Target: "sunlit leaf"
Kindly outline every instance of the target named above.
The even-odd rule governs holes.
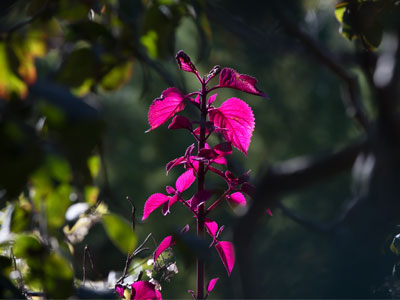
[[[132,75],[133,63],[133,61],[128,61],[124,63],[119,65],[118,65],[113,68],[104,76],[100,82],[101,87],[106,90],[114,90],[119,88],[123,85],[128,82]]]
[[[226,129],[222,134],[227,142],[231,142],[233,146],[247,155],[247,151],[249,147],[255,124],[254,116],[252,110],[248,104],[238,98],[230,98],[223,103],[219,108],[210,111],[210,119],[214,124],[215,126]]]
[[[135,247],[137,242],[137,238],[136,234],[132,231],[131,224],[127,221],[121,217],[115,214],[110,213],[103,216],[102,221],[105,229],[110,239],[121,251],[125,253],[129,253],[133,251]]]
[[[101,161],[99,155],[92,155],[88,160],[88,166],[92,177],[95,178],[98,176],[100,169],[101,165]]]
[[[233,245],[231,242],[223,241],[219,241],[215,246],[218,253],[227,271],[228,275],[230,275],[234,266],[235,262],[235,253]]]
[[[172,236],[168,236],[163,239],[163,240],[159,245],[154,252],[153,256],[154,262],[156,262],[158,257],[159,257],[162,252],[168,248],[174,245],[175,243]]]
[[[25,98],[27,94],[27,86],[25,82],[15,73],[16,69],[13,70],[12,65],[13,58],[8,54],[10,54],[5,43],[0,41],[0,79],[1,77],[0,84],[0,98],[9,100],[13,94],[20,98]],[[16,59],[14,57],[14,62]]]

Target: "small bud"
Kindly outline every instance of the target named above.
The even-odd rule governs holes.
[[[213,78],[221,72],[221,67],[219,65],[215,65],[217,66],[214,66],[212,70],[211,70],[207,76],[207,81],[212,79]]]
[[[180,50],[179,50],[175,57],[180,68],[181,69],[188,72],[196,73],[197,71],[197,70],[193,63],[192,63],[190,58],[184,51]]]

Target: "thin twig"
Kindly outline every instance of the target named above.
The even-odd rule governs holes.
[[[126,199],[130,202],[132,211],[131,210],[132,222],[132,231],[135,232],[135,214],[136,210],[135,206],[132,201],[130,197],[128,196],[126,196]]]

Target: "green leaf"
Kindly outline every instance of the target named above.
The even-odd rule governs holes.
[[[67,84],[68,86],[77,88],[84,84],[87,79],[91,79],[96,77],[96,68],[98,68],[98,62],[95,54],[90,47],[82,47],[72,51],[62,64],[61,69],[57,76],[57,80],[62,83]]]
[[[102,79],[100,83],[102,88],[106,90],[115,90],[119,88],[123,85],[128,82],[131,77],[132,73],[133,65],[133,61],[127,61],[126,63],[119,65],[118,65],[111,69],[111,71],[106,74]]]
[[[89,156],[88,163],[88,167],[90,171],[92,177],[95,178],[98,176],[100,169],[101,165],[101,161],[99,155],[94,155],[90,157]]]
[[[115,214],[109,213],[111,214],[104,215],[102,221],[107,234],[112,242],[124,253],[131,253],[134,249],[137,243],[137,236],[132,230],[131,226],[128,221]]]
[[[0,98],[8,100],[14,95],[20,98],[25,98],[27,94],[27,85],[20,77],[16,75],[12,62],[16,60],[16,57],[11,57],[12,54],[8,51],[6,44],[4,42],[0,42],[0,79],[1,77],[0,84]]]

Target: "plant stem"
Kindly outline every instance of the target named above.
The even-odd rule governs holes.
[[[201,82],[202,86],[201,95],[201,114],[200,131],[200,135],[198,151],[199,151],[205,147],[206,135],[207,108],[206,98],[207,94],[206,85],[203,79]],[[198,300],[205,299],[204,295],[205,273],[205,264],[203,258],[197,257],[197,290],[196,297]],[[204,234],[205,204],[203,203],[198,207],[197,228],[197,234],[199,238],[204,238]],[[201,160],[199,163],[198,178],[198,192],[202,192],[205,188],[205,175],[204,164]]]

